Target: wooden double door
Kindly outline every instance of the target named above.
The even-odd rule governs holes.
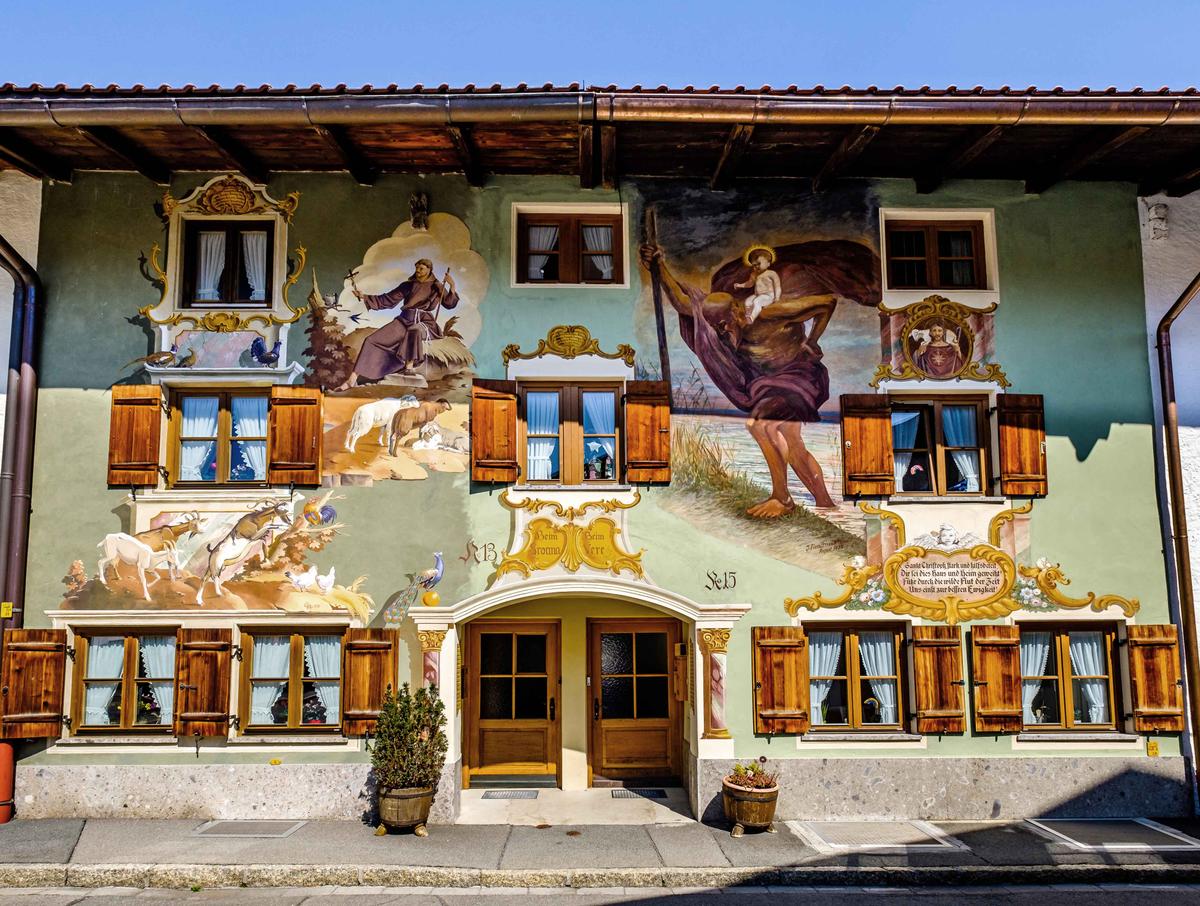
[[[593,783],[605,780],[667,779],[680,777],[682,698],[686,697],[686,658],[676,656],[680,635],[680,622],[670,619],[588,620],[588,683],[590,718],[589,772]]]

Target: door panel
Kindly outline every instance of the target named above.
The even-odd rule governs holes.
[[[560,746],[558,704],[560,681],[558,623],[545,622],[507,621],[479,621],[469,624],[467,638],[468,675],[465,708],[467,720],[466,775],[502,774],[558,774]]]
[[[589,756],[592,775],[612,779],[635,779],[639,777],[678,777],[682,711],[674,691],[673,655],[680,633],[678,620],[589,621],[589,686],[592,726]]]

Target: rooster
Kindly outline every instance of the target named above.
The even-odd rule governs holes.
[[[260,364],[266,366],[273,366],[277,364],[280,358],[281,346],[281,340],[276,340],[270,352],[267,349],[265,340],[260,336],[256,336],[253,340],[250,349],[250,354],[253,359]]]
[[[441,580],[444,574],[443,552],[434,552],[435,566],[418,573],[410,574],[410,583],[405,589],[396,592],[387,599],[384,606],[386,622],[390,625],[398,625],[402,623],[420,590],[432,590]]]

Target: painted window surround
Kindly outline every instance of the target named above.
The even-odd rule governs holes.
[[[881,208],[879,212],[880,257],[883,305],[891,309],[898,309],[922,300],[935,293],[946,294],[951,290],[909,289],[892,289],[888,286],[887,249],[887,221],[892,220],[922,220],[927,221],[978,220],[982,223],[985,264],[986,289],[953,289],[953,300],[971,308],[983,309],[1000,302],[1000,286],[997,259],[997,246],[994,209],[965,208]]]
[[[510,236],[509,289],[533,292],[549,290],[560,292],[585,291],[603,292],[615,289],[628,289],[630,285],[629,224],[629,204],[622,202],[583,202],[573,203],[515,202],[511,204],[510,219]],[[518,218],[519,214],[568,214],[619,215],[621,219],[620,235],[615,239],[627,252],[623,257],[623,271],[619,280],[609,284],[586,284],[529,282],[521,283],[516,281],[518,262]]]

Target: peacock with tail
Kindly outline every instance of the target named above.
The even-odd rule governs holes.
[[[419,592],[432,590],[441,580],[444,574],[443,552],[434,552],[435,566],[420,572],[409,574],[409,586],[392,594],[385,602],[384,613],[387,625],[398,626],[403,622]]]

